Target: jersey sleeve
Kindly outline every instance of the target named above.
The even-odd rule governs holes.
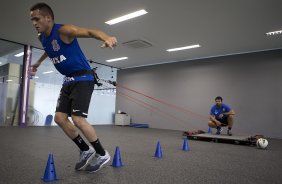
[[[231,107],[225,104],[226,113],[227,112],[228,112],[232,110]]]
[[[210,110],[210,115],[215,115],[214,112],[214,105]]]

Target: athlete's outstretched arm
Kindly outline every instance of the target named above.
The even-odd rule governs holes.
[[[86,38],[94,38],[98,40],[100,40],[104,42],[101,47],[108,47],[112,48],[116,46],[117,41],[115,37],[110,36],[103,32],[99,30],[79,27],[72,25],[63,25],[59,30],[61,38],[65,43],[71,43],[75,37]]]
[[[37,61],[37,62],[31,65],[31,69],[32,75],[36,75],[35,74],[37,71],[37,69],[41,64],[48,56],[46,52],[44,52],[44,53]]]

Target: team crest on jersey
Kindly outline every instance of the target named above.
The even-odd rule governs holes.
[[[59,51],[60,49],[60,47],[57,41],[58,40],[54,40],[50,43],[52,43],[53,49],[55,51]]]

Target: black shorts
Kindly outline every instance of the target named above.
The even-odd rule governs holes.
[[[229,125],[228,124],[227,118],[222,118],[224,119],[216,119],[219,121],[223,124],[225,125]]]
[[[72,114],[77,116],[81,116],[87,118],[89,105],[91,100],[91,98],[94,88],[94,81],[76,81],[78,82],[73,82],[69,84],[63,85],[61,89],[56,108],[56,112],[60,112],[68,114],[68,116],[71,116]]]

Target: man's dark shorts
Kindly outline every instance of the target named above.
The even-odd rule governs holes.
[[[225,117],[221,119],[216,119],[219,121],[224,125],[222,126],[227,126],[228,124],[227,117]]]
[[[61,89],[59,97],[57,103],[56,112],[61,112],[65,113],[69,116],[73,115],[80,116],[87,118],[89,105],[91,100],[91,98],[94,88],[94,81],[78,81],[76,82],[71,82],[73,83],[63,85]]]

